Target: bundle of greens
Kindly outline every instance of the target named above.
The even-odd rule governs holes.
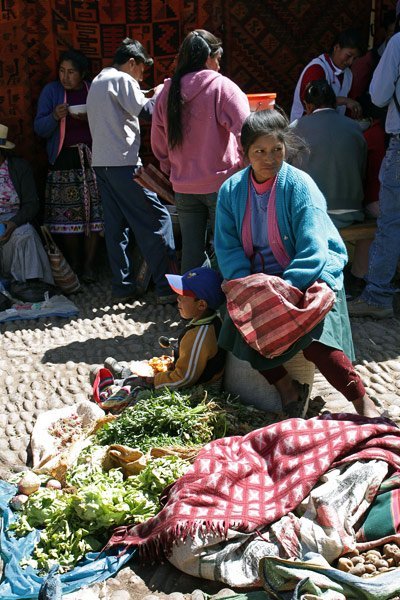
[[[40,529],[40,537],[31,558],[23,562],[46,573],[54,563],[60,564],[60,572],[70,570],[87,552],[100,550],[108,540],[110,528],[124,523],[142,522],[155,515],[160,509],[158,497],[164,487],[174,482],[186,472],[189,463],[175,456],[168,456],[151,460],[139,475],[129,477],[124,481],[121,472],[116,468],[104,473],[100,461],[93,460],[91,469],[86,469],[92,453],[99,456],[98,447],[94,446],[84,451],[77,464],[68,474],[68,487],[63,490],[41,488],[30,496],[22,511],[19,519],[10,526],[18,537],[22,536],[36,528]]]
[[[145,451],[153,447],[201,446],[216,438],[225,435],[225,412],[213,400],[207,401],[207,397],[203,392],[203,397],[200,401],[197,394],[173,391],[166,388],[158,391],[148,390],[141,392],[135,406],[126,409],[117,419],[104,425],[96,434],[96,442],[102,445],[120,444]]]

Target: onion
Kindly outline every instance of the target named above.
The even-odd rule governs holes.
[[[36,474],[31,471],[26,471],[23,475],[18,485],[18,491],[22,494],[24,494],[28,496],[38,490],[41,484],[41,480]]]
[[[45,487],[47,488],[54,489],[61,489],[62,487],[61,483],[56,479],[49,479],[46,483]]]
[[[29,499],[27,495],[23,494],[20,494],[13,496],[10,501],[10,505],[12,509],[17,511],[22,510],[25,504],[28,500]]]

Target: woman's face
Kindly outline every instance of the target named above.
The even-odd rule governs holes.
[[[342,48],[338,43],[334,47],[332,55],[332,60],[336,67],[343,70],[347,67],[351,67],[355,59],[359,57],[359,50],[356,48],[344,47]]]
[[[258,183],[262,183],[276,175],[281,167],[286,154],[284,144],[280,141],[276,135],[270,134],[259,136],[256,140],[250,147],[248,151],[248,158],[253,170],[254,176]]]
[[[65,60],[60,64],[59,71],[59,78],[61,83],[66,90],[76,90],[81,88],[83,78],[80,72],[76,68],[71,61]]]

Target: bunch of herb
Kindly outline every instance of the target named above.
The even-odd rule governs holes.
[[[205,394],[200,402],[190,391],[184,392],[173,391],[165,388],[161,390],[149,390],[141,393],[135,406],[128,408],[115,420],[104,425],[95,435],[96,442],[103,445],[110,445],[116,443],[146,451],[152,447],[191,446],[203,445],[225,433],[225,417],[224,410],[218,407],[212,400],[208,401]]]

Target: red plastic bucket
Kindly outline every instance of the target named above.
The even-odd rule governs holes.
[[[259,93],[255,94],[246,94],[249,101],[250,108],[251,112],[260,110],[273,109],[275,105],[275,102],[277,94],[275,93]]]

